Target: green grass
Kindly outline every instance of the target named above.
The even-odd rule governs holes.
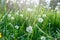
[[[18,12],[10,11],[9,13],[5,10],[7,9],[1,10],[0,11],[0,33],[2,33],[2,38],[0,38],[2,40],[41,40],[41,36],[45,36],[46,38],[46,40],[54,40],[56,38],[59,40],[60,36],[59,37],[60,33],[60,30],[58,30],[60,27],[60,12],[58,13],[54,10],[51,9],[47,10],[44,8],[36,7],[38,8],[33,9],[36,11],[30,12],[25,9],[23,11],[19,11],[18,16],[16,13]],[[31,25],[33,30],[32,33],[28,33],[26,30],[27,27],[30,26]],[[42,23],[38,21],[39,18],[43,18],[43,22]],[[19,27],[17,30],[15,27],[17,24]],[[8,14],[11,14],[11,16],[10,18],[9,16],[8,18]],[[46,14],[46,17],[43,17],[43,14]],[[15,18],[11,19],[12,16],[13,17]],[[22,15],[24,16],[19,16]],[[59,32],[56,32],[57,31]]]

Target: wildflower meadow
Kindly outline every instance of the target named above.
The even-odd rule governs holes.
[[[52,8],[50,7],[48,7],[50,5],[47,3],[48,5],[46,7],[44,5],[41,4],[41,5],[38,5],[38,3],[34,3],[34,5],[29,5],[34,2],[32,1],[31,2],[30,1],[26,2],[26,4],[23,1],[20,2],[21,3],[21,5],[20,4],[16,4],[15,1],[14,2],[15,4],[13,4],[12,0],[11,3],[9,4],[9,2],[7,1],[6,0],[4,1],[4,0],[0,0],[0,40],[60,40],[60,9],[58,8],[59,6],[56,6],[55,9]],[[60,5],[60,3],[57,4]],[[26,4],[28,5],[27,7]],[[24,3],[24,4],[22,4],[22,3]],[[24,7],[23,5],[25,5]],[[22,6],[21,8],[20,6]],[[19,2],[16,2],[19,3]],[[30,4],[29,3],[30,2]],[[17,6],[19,6],[17,7]],[[30,6],[32,6],[30,7]],[[17,0],[18,1],[18,0]],[[25,0],[24,0],[25,1]],[[6,2],[5,2],[6,1]],[[35,1],[34,1],[35,2]],[[50,2],[49,3],[50,3]],[[36,4],[36,5],[35,4]],[[34,6],[34,7],[33,7]]]

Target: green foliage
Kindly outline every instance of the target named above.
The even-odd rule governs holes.
[[[41,36],[45,36],[46,38],[46,40],[54,40],[56,38],[60,38],[60,30],[57,29],[60,29],[60,15],[58,11],[58,14],[55,10],[49,9],[48,10],[44,8],[38,7],[33,10],[35,11],[30,12],[26,10],[28,9],[21,10],[23,11],[17,11],[19,10],[15,11],[11,11],[9,12],[5,10],[5,8],[1,10],[0,11],[0,33],[2,33],[2,38],[0,38],[2,40],[41,40]],[[32,33],[28,33],[26,30],[27,27],[30,26],[31,25],[33,30]],[[43,22],[39,22],[38,19],[41,18],[43,19]],[[18,29],[14,27],[17,25],[20,27]],[[46,14],[46,18],[45,15],[43,18],[43,14]],[[58,32],[57,33],[57,31],[58,31]]]

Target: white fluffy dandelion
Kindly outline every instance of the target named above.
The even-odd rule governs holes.
[[[17,25],[14,27],[17,29],[19,29],[19,26]]]
[[[46,37],[45,36],[41,36],[41,40],[46,40]]]
[[[57,40],[57,38],[54,39]]]
[[[57,4],[58,5],[60,5],[59,1]]]
[[[38,21],[42,23],[43,22],[43,18],[39,18]]]
[[[9,17],[11,17],[11,14],[6,15]]]
[[[23,14],[20,14],[20,17],[23,17]]]
[[[12,20],[14,20],[14,17],[11,17]]]
[[[58,6],[56,6],[55,10],[59,10]]]
[[[33,29],[32,30],[32,26],[28,26],[26,29],[26,30],[28,33],[32,33]]]
[[[20,1],[21,4],[25,2],[21,1]]]
[[[5,17],[4,15],[3,18]]]

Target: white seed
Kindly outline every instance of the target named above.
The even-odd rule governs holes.
[[[19,29],[19,26],[17,25],[14,27],[17,29]]]
[[[28,33],[32,33],[33,29],[32,30],[32,26],[28,26],[26,29],[26,30]]]
[[[39,18],[38,21],[42,23],[43,22],[43,18]]]

